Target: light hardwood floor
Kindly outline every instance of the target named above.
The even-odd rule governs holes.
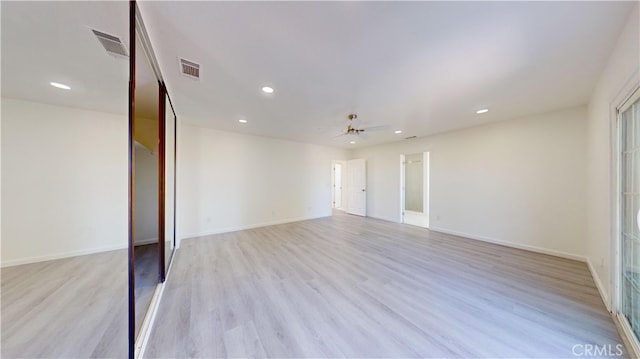
[[[128,351],[128,328],[127,249],[4,268],[1,271],[1,358],[126,358]]]
[[[127,250],[113,251],[18,266],[2,268],[2,308],[1,312],[2,326],[2,358],[87,358],[91,357],[124,358],[128,352],[128,331]],[[136,330],[139,330],[158,282],[158,247],[156,243],[136,247],[135,297],[136,301]]]
[[[621,340],[584,263],[438,233],[415,227],[337,213],[333,217],[223,234],[183,241],[167,284],[145,356],[149,358],[220,357],[406,357],[573,358],[572,347],[578,344],[617,345]]]
[[[136,308],[135,309],[136,337],[139,332],[150,305],[157,286],[159,281],[159,270],[158,266],[159,256],[157,243],[142,245],[134,247],[135,263],[135,286],[134,295]]]

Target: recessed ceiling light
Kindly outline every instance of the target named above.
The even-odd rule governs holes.
[[[397,130],[393,132],[396,134],[401,134],[402,132],[402,130]]]
[[[264,86],[263,88],[262,86],[262,91],[265,93],[270,94],[274,92],[274,89],[273,88],[268,86]]]
[[[486,109],[481,109],[476,111],[477,114],[482,114],[488,112],[489,110],[485,108]]]
[[[350,141],[350,144],[356,144],[356,141]]]
[[[55,87],[58,88],[68,90],[72,89],[70,87],[70,86],[63,84],[55,82],[50,82],[50,85]]]
[[[246,124],[248,121],[245,119],[244,119],[237,120],[241,123]]]

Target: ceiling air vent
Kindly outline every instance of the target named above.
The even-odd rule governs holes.
[[[122,42],[118,37],[108,34],[102,32],[94,29],[91,30],[109,54],[121,57],[128,57],[128,53],[127,50]]]
[[[409,139],[413,139],[417,137],[418,136],[412,136],[404,138],[408,140]]]
[[[182,75],[195,79],[200,79],[200,65],[182,58],[179,58],[180,64],[180,70]]]

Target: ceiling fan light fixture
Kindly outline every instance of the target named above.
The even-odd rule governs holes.
[[[50,85],[54,87],[66,90],[70,90],[71,88],[70,86],[60,83],[54,82],[50,82]]]

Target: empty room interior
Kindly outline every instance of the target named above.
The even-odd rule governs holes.
[[[1,29],[0,357],[7,358],[507,358],[640,357],[640,4],[636,1],[508,2],[433,2],[47,1],[37,2],[1,1]]]

